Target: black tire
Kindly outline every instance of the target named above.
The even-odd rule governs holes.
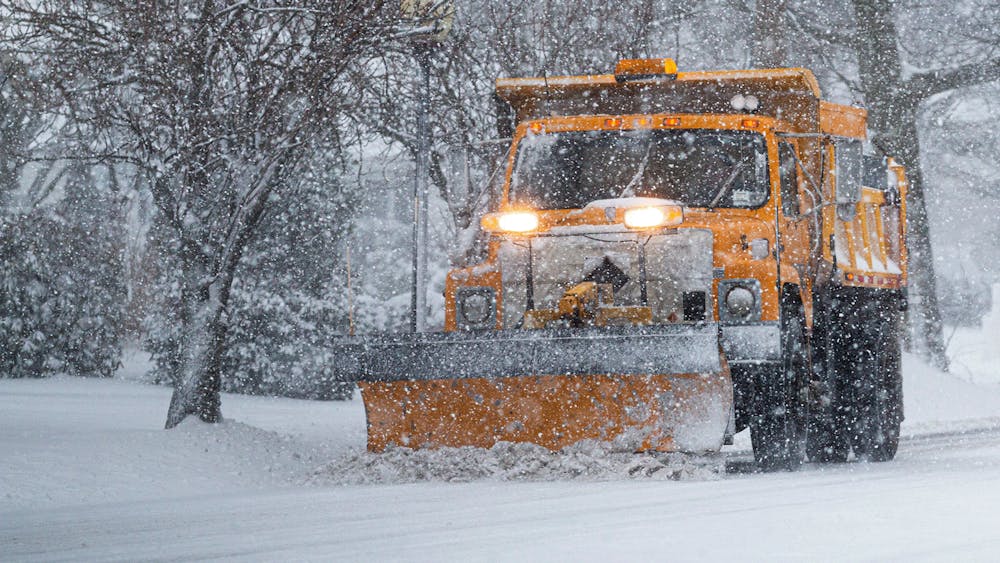
[[[818,463],[843,463],[847,461],[852,446],[844,434],[833,428],[825,428],[819,429],[810,429],[807,439],[807,456],[809,460]]]
[[[855,365],[855,379],[848,389],[851,393],[852,415],[848,429],[851,446],[857,459],[863,461],[883,462],[893,459],[897,451],[902,417],[901,370],[900,362],[899,317],[888,307],[878,307],[878,302],[873,301],[868,311],[871,316],[865,330],[865,342],[859,360]]]
[[[344,401],[353,399],[354,390],[356,385],[350,382],[336,381],[322,381],[310,398],[323,401]]]
[[[805,337],[804,318],[801,305],[794,292],[786,291],[782,299],[782,363],[777,366],[754,369],[753,411],[749,422],[755,459],[759,468],[765,471],[789,471],[799,469],[805,457],[806,435],[806,384],[809,365],[808,343]]]
[[[813,298],[813,336],[811,344],[813,371],[810,387],[810,409],[807,431],[807,455],[809,460],[818,463],[842,463],[847,461],[851,450],[851,444],[837,413],[841,409],[837,370],[835,364],[839,353],[838,340],[845,332],[834,309],[838,301],[826,290]]]

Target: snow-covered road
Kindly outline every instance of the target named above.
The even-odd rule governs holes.
[[[230,422],[217,426],[187,423],[171,433],[160,430],[169,393],[165,389],[115,381],[0,381],[0,560],[191,560],[195,559],[282,560],[671,560],[998,560],[1000,552],[1000,390],[996,385],[972,385],[907,361],[907,434],[896,461],[882,464],[809,465],[794,475],[731,473],[716,479],[662,482],[643,479],[439,482],[340,486],[312,478],[322,463],[364,445],[363,415],[360,403],[323,403],[226,396],[223,404]],[[726,454],[736,462],[747,455],[737,447]]]
[[[188,560],[206,558],[281,560],[313,559],[372,560],[768,560],[995,560],[1000,552],[1000,429],[968,435],[951,435],[907,441],[897,462],[879,465],[851,465],[779,475],[743,475],[712,482],[592,482],[421,484],[269,491],[10,512],[2,516],[0,540],[6,560],[41,559]]]

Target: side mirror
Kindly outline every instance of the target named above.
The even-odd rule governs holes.
[[[888,159],[884,157],[866,155],[864,158],[864,174],[863,185],[869,187],[880,190],[884,193],[885,205],[898,205],[899,201],[899,193],[897,184],[894,175],[891,176],[888,165]]]
[[[836,165],[835,170],[836,193],[837,215],[843,221],[853,221],[856,209],[856,204],[861,200],[861,188],[863,176],[863,150],[861,141],[851,140],[841,140],[836,143],[835,148]]]

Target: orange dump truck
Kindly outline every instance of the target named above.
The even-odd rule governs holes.
[[[586,440],[610,441],[636,451],[715,452],[735,433],[749,426],[756,459],[766,469],[794,468],[804,460],[844,461],[852,451],[862,459],[885,460],[894,456],[902,417],[899,328],[906,301],[905,175],[891,158],[865,155],[866,111],[823,101],[813,74],[803,69],[679,72],[671,59],[622,60],[611,75],[498,79],[497,94],[509,107],[514,126],[500,207],[481,219],[490,237],[488,255],[481,264],[452,271],[447,276],[445,333],[348,337],[338,341],[345,376],[360,383],[367,413],[369,450],[389,447],[491,446],[500,441],[532,442],[555,450]]]

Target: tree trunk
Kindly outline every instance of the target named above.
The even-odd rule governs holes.
[[[226,331],[225,312],[233,277],[231,273],[223,272],[211,277],[211,283],[205,283],[210,271],[202,261],[201,257],[193,257],[188,250],[185,260],[185,286],[182,292],[182,332],[174,391],[168,411],[166,429],[174,428],[189,415],[195,415],[205,422],[213,423],[221,421],[221,360]]]
[[[909,184],[907,203],[907,216],[910,286],[910,298],[913,309],[909,322],[916,333],[915,347],[917,353],[940,369],[948,370],[948,363],[936,287],[936,279],[933,267],[934,263],[925,199],[923,177],[919,155],[919,137],[917,125],[916,108],[912,108],[905,116],[901,116],[901,125],[892,136],[875,136],[875,143],[880,142],[907,167],[907,177]]]
[[[786,0],[757,0],[754,12],[753,29],[752,33],[751,66],[755,68],[775,68],[787,66],[787,48],[785,18],[784,17]]]
[[[908,201],[908,243],[910,251],[909,268],[911,290],[915,298],[912,304],[915,313],[909,317],[915,330],[920,352],[941,369],[947,369],[947,363],[933,267],[933,259],[926,211],[917,122],[917,112],[922,95],[908,91],[902,77],[902,67],[893,15],[891,0],[852,0],[857,23],[857,50],[861,83],[869,113],[869,127],[873,132],[872,143],[906,166],[910,185]]]

